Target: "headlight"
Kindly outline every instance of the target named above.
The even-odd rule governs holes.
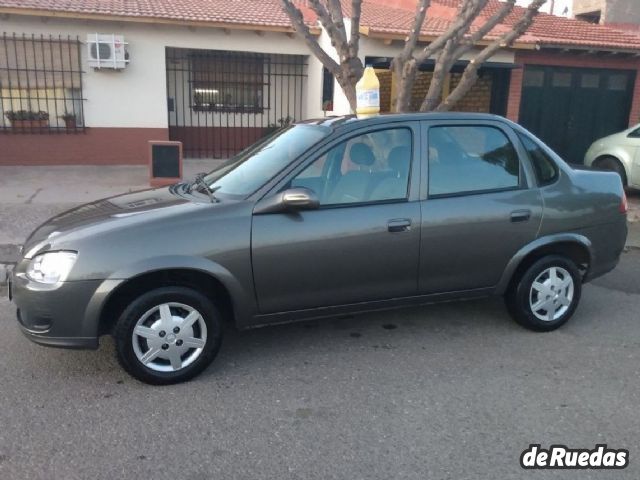
[[[48,252],[35,256],[31,261],[27,270],[27,277],[33,281],[48,284],[54,284],[64,281],[67,277],[73,266],[77,257],[77,253],[68,251],[59,251],[57,252]]]

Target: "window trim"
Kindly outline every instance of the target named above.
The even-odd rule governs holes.
[[[638,127],[630,132],[627,136],[627,138],[638,139],[640,139],[640,127]]]
[[[526,154],[530,165],[533,171],[535,181],[538,188],[545,188],[554,185],[559,182],[562,170],[554,159],[545,150],[542,144],[530,135],[524,132],[516,131],[516,135]],[[552,164],[555,171],[555,178],[550,183],[541,183],[536,172],[534,165],[534,161],[524,143],[523,138],[525,138],[529,140],[540,148],[548,159]]]
[[[420,158],[416,159],[417,143],[420,137],[419,128],[419,122],[413,121],[403,121],[403,122],[379,124],[380,125],[372,125],[356,130],[350,131],[333,139],[329,139],[327,143],[321,146],[315,151],[297,165],[271,189],[265,194],[263,198],[273,193],[281,192],[286,185],[299,174],[314,162],[338,145],[360,136],[380,131],[398,129],[404,129],[408,130],[411,137],[411,162],[407,184],[407,192],[405,198],[360,202],[345,203],[325,205],[320,205],[318,210],[323,210],[386,204],[401,203],[407,203],[413,201],[419,201],[418,195],[415,193],[415,199],[412,199],[412,182],[415,178],[413,169],[420,165]],[[415,189],[419,189],[419,185],[416,185]]]
[[[508,131],[503,125],[496,122],[484,121],[463,120],[456,121],[432,122],[428,124],[426,133],[425,162],[427,167],[425,184],[426,194],[426,199],[432,199],[451,198],[489,194],[513,191],[525,190],[529,188],[528,175],[523,163],[522,153],[520,150],[521,144],[516,142],[512,131]],[[516,154],[519,166],[518,181],[518,185],[513,187],[509,187],[489,189],[473,190],[468,191],[438,194],[433,194],[429,192],[430,188],[430,160],[429,156],[430,136],[430,129],[440,127],[485,127],[499,130],[507,139],[511,144]]]

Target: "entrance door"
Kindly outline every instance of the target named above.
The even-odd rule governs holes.
[[[521,106],[519,119],[521,124],[539,137],[567,161],[581,164],[588,148],[596,139],[627,129],[636,72],[622,70],[584,69],[556,67],[527,66],[524,75]]]

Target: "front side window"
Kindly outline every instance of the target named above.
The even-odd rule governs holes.
[[[254,192],[294,161],[303,153],[329,134],[329,128],[313,125],[300,124],[287,127],[276,132],[244,150],[205,177],[205,181],[218,193],[238,197],[245,197]]]
[[[544,186],[553,183],[558,177],[558,169],[555,163],[539,145],[527,136],[522,134],[518,134],[524,146],[528,153],[535,172],[536,178],[539,186]]]
[[[512,189],[518,188],[520,183],[520,166],[517,152],[505,134],[498,128],[486,126],[454,126],[433,127],[429,129],[429,197]]]
[[[313,190],[318,196],[322,206],[364,203],[406,199],[407,195],[412,153],[412,136],[410,130],[405,127],[376,131],[354,137],[335,146],[318,158],[291,181],[288,187],[304,187]]]

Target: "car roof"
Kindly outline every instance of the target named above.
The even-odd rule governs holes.
[[[475,120],[483,120],[500,121],[506,123],[512,123],[503,117],[497,115],[484,113],[456,112],[417,112],[415,113],[385,113],[365,118],[359,118],[355,115],[334,116],[330,116],[322,118],[310,119],[295,123],[298,124],[317,125],[331,128],[333,130],[348,126],[350,127],[372,125],[383,123],[402,121],[418,121]]]

